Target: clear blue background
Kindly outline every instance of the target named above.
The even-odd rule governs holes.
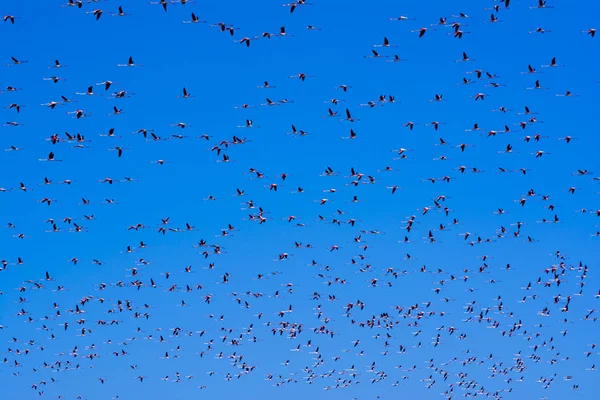
[[[597,323],[582,318],[598,305],[597,217],[577,210],[598,208],[598,183],[573,174],[578,168],[598,172],[596,123],[599,41],[582,32],[594,26],[600,6],[594,2],[549,1],[554,8],[530,9],[536,1],[515,1],[497,14],[500,23],[487,23],[493,2],[466,1],[459,4],[443,1],[318,2],[297,8],[293,14],[279,1],[170,4],[167,11],[145,2],[103,2],[63,8],[58,1],[24,2],[5,0],[1,12],[21,18],[1,24],[0,57],[8,65],[11,56],[29,63],[1,68],[0,85],[23,89],[0,94],[2,105],[23,104],[21,111],[2,109],[2,119],[24,125],[0,128],[1,148],[20,147],[21,151],[0,153],[0,187],[17,189],[0,194],[1,223],[18,227],[0,231],[0,257],[11,263],[0,275],[0,340],[5,342],[0,373],[3,398],[37,398],[30,385],[53,378],[59,382],[38,387],[50,398],[159,398],[182,399],[192,396],[266,398],[358,398],[439,397],[462,371],[488,391],[514,389],[505,398],[593,398],[597,371],[586,371],[599,357],[588,345],[597,340]],[[359,299],[367,305],[363,311],[352,310],[352,319],[362,322],[387,311],[397,322],[386,350],[383,329],[360,328],[344,316],[344,306]],[[551,278],[543,270],[558,262],[552,255],[560,249],[569,265],[590,265],[582,295],[578,296],[581,271],[567,269],[560,288],[534,284]],[[294,310],[282,319],[304,325],[296,340],[269,333],[281,319],[275,314],[292,304]],[[419,320],[400,318],[393,308],[429,302],[436,315]],[[52,146],[46,138],[64,132],[85,134],[87,149],[74,149],[66,142]],[[152,264],[139,267],[138,278],[147,285],[152,277],[159,288],[114,287],[117,281],[132,282],[131,269],[141,257]],[[226,149],[232,163],[221,163],[210,147],[235,135],[249,141]],[[366,58],[385,35],[396,48],[375,49],[390,58],[396,53],[407,62],[394,63]],[[200,238],[222,246],[224,254],[204,259],[193,246]],[[469,247],[459,233],[493,239],[501,225],[508,229],[505,239]],[[235,352],[257,369],[239,379],[227,356]],[[354,364],[361,384],[326,392]],[[134,312],[106,313],[120,300],[130,300],[135,311],[151,313],[149,321],[132,318]],[[449,218],[434,209],[423,217],[420,210],[441,194],[448,197]],[[250,199],[265,210],[267,223],[250,222],[243,202]],[[159,137],[186,134],[185,140],[149,141],[131,133],[141,128],[154,129]],[[238,348],[221,343],[222,328],[232,329],[227,338],[239,337],[252,323],[255,329]],[[441,15],[462,23],[463,39],[453,39],[450,27],[433,26]],[[348,186],[350,167],[377,179],[374,185]],[[249,48],[232,41],[276,32],[284,25],[289,36],[254,40]],[[343,114],[347,106],[360,121],[353,123],[325,117],[328,106]],[[197,226],[195,231],[157,234],[161,218],[171,217],[168,227]],[[80,364],[80,370],[55,372],[42,366],[57,360]],[[486,309],[500,327],[462,321]],[[319,303],[335,338],[311,333],[324,322],[315,315]],[[358,106],[385,94],[395,96],[396,103],[370,109]],[[96,97],[74,95],[105,79],[115,82],[109,91],[94,85]],[[531,116],[519,115],[527,104],[540,122],[521,131],[518,124]],[[79,101],[51,110],[39,105],[63,96]],[[407,216],[418,215],[408,244],[401,243]],[[234,37],[207,26],[221,20],[238,28]],[[361,236],[369,248],[363,252],[353,240],[363,228],[385,233]],[[344,220],[357,219],[356,227],[320,222],[317,215]],[[87,232],[71,233],[61,219],[70,216]],[[160,380],[177,372],[195,377],[177,384]],[[477,68],[498,75],[494,81],[465,74]],[[94,296],[79,315],[68,314],[84,296]],[[527,369],[521,372],[510,369],[519,350]],[[294,100],[281,106],[261,107],[266,98]],[[536,223],[554,216],[546,205],[554,203],[560,224]],[[539,363],[527,356],[552,337],[555,348],[539,347]],[[388,378],[373,385],[372,361]],[[131,98],[106,100],[117,89],[135,93]],[[450,374],[447,382],[427,365],[429,360]],[[500,335],[521,319],[524,326],[511,337]],[[69,178],[74,184],[41,186],[44,176],[56,182]],[[395,280],[384,272],[388,266],[408,273]],[[532,189],[538,194],[521,207],[516,201]],[[452,176],[451,183],[427,183],[424,178]],[[184,24],[192,12],[210,24]],[[79,108],[92,114],[79,120],[66,113]],[[292,124],[311,134],[303,137],[288,135]],[[47,218],[54,218],[62,232],[48,233]],[[545,137],[538,143],[522,141],[523,136],[539,133]],[[309,367],[317,377],[307,386],[302,368]],[[512,132],[487,138],[488,130],[502,130],[506,123]],[[177,326],[194,336],[174,338],[171,329]],[[116,180],[128,176],[136,182],[98,183],[108,176]],[[318,345],[325,363],[315,368],[314,350]],[[406,160],[393,160],[397,148],[409,149]],[[435,245],[425,239],[442,222],[449,231],[434,231]],[[275,388],[279,375],[299,381]],[[462,165],[485,172],[461,174],[454,169]],[[478,273],[482,255],[489,255],[487,272]],[[62,162],[39,162],[52,150]],[[263,180],[246,173],[251,166],[267,175]],[[496,174],[498,166],[530,172]],[[568,314],[559,312],[567,296],[573,296]],[[236,228],[229,237],[218,237],[230,222]],[[521,238],[512,238],[516,221],[522,221]],[[98,320],[119,319],[119,325],[98,326]],[[294,241],[313,244],[313,249],[294,249]],[[318,176],[330,165],[338,174],[333,177]],[[547,390],[535,380],[556,377]],[[422,380],[431,374],[437,383],[430,390]],[[296,215],[305,228],[286,222],[289,215]],[[123,68],[130,55],[142,67]],[[509,373],[490,377],[493,364]],[[142,239],[149,247],[125,253]],[[465,315],[463,307],[474,300],[475,313]],[[238,129],[249,118],[260,128]],[[54,75],[67,79],[56,84],[42,79]],[[273,262],[283,251],[292,254],[287,261]],[[112,17],[120,4],[129,17]],[[182,86],[196,97],[180,100]],[[555,56],[561,68],[543,68]],[[304,82],[289,78],[301,72],[310,76]],[[528,90],[538,78],[546,90]],[[344,140],[352,127],[359,135],[356,140]],[[108,148],[126,147],[122,159]],[[104,9],[99,22],[87,11]],[[236,296],[251,304],[249,310],[235,303]],[[326,286],[336,276],[349,284]],[[364,253],[367,258],[351,266],[351,258]],[[94,351],[101,356],[91,362],[82,357]],[[100,137],[112,127],[119,138]],[[569,144],[556,139],[568,135],[578,138]],[[58,58],[65,69],[47,69]],[[419,124],[411,132],[403,126],[408,120]],[[346,101],[336,107],[325,103],[332,98]],[[231,275],[228,285],[219,284],[225,271]],[[151,228],[128,232],[137,222]],[[453,146],[434,146],[441,136]],[[50,207],[39,202],[44,196],[55,200]],[[185,284],[204,287],[186,294]],[[474,61],[458,62],[464,50]],[[438,133],[426,123],[442,121]],[[180,122],[192,125],[184,130],[169,125]],[[539,26],[552,32],[528,35]],[[486,93],[486,100],[474,102],[475,93]],[[276,89],[258,89],[266,79]],[[514,154],[499,154],[510,142]],[[438,284],[451,276],[470,278]],[[115,104],[124,114],[109,117]],[[537,159],[532,154],[540,149],[550,153]],[[13,350],[29,348],[29,355],[16,355]],[[430,28],[423,38],[411,30]],[[539,74],[523,74],[531,63]],[[415,20],[388,21],[403,14]],[[442,103],[430,102],[436,94],[444,94]],[[274,181],[281,185],[276,193],[267,188]],[[210,306],[202,301],[207,293],[214,295]],[[213,136],[209,142],[195,138],[204,133]],[[386,186],[402,187],[393,197]],[[110,353],[123,349],[130,354],[116,357]],[[245,103],[256,106],[247,110],[233,108]],[[467,132],[477,121],[482,132]],[[345,93],[335,87],[343,84],[353,86]],[[33,319],[16,315],[23,307]],[[568,89],[577,97],[557,97]],[[294,293],[286,293],[286,283],[294,283]],[[205,351],[208,340],[214,339],[213,351]],[[246,191],[244,197],[235,197],[236,187]],[[547,305],[550,318],[537,314]],[[163,360],[166,351],[181,358]],[[81,260],[75,267],[67,261],[74,256]],[[465,76],[476,83],[459,86]],[[83,325],[93,332],[77,336]],[[471,357],[478,359],[464,366],[458,363]],[[56,301],[63,316],[54,318]],[[491,112],[502,105],[512,112]],[[471,144],[463,153],[454,145]],[[67,355],[78,345],[78,358]],[[389,164],[394,172],[377,172]],[[454,383],[457,398],[465,393]],[[307,192],[292,195],[299,185]],[[471,18],[453,18],[463,11]],[[17,190],[22,181],[31,190]],[[108,197],[119,204],[101,204]],[[255,300],[248,291],[265,295]],[[439,331],[441,344],[432,346]],[[43,281],[46,270],[54,280]],[[497,310],[501,295],[504,313]],[[397,355],[400,343],[408,350]],[[29,280],[43,283],[37,290]],[[444,154],[449,161],[433,161]],[[311,300],[313,291],[324,297]],[[301,353],[290,352],[301,343]],[[359,272],[368,263],[371,272]],[[492,81],[504,86],[486,87]]]

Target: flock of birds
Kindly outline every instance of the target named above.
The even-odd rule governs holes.
[[[583,154],[598,143],[594,131],[554,129],[550,120],[562,117],[543,112],[548,103],[586,97],[577,91],[545,87],[550,76],[567,82],[577,67],[550,53],[543,65],[517,59],[530,86],[513,85],[516,76],[485,69],[469,51],[458,52],[454,59],[444,60],[431,73],[453,85],[452,93],[431,93],[420,106],[432,120],[417,122],[402,111],[424,75],[409,77],[413,84],[403,94],[383,94],[357,101],[352,96],[362,82],[323,82],[317,74],[289,71],[284,78],[325,88],[334,95],[313,105],[323,111],[314,116],[293,89],[282,92],[266,61],[263,82],[246,82],[260,98],[212,104],[213,110],[233,108],[239,120],[224,122],[223,132],[205,132],[201,122],[174,121],[167,126],[152,126],[152,112],[135,119],[140,94],[129,89],[141,78],[170,82],[163,66],[150,64],[132,48],[130,57],[113,57],[109,48],[103,56],[112,61],[106,77],[93,79],[76,92],[64,92],[74,64],[87,62],[76,47],[67,58],[35,66],[24,42],[3,68],[0,97],[3,107],[0,201],[4,228],[0,234],[0,341],[0,380],[10,387],[11,398],[132,398],[149,385],[144,398],[158,398],[160,380],[223,394],[231,381],[248,397],[269,387],[316,396],[335,389],[348,398],[397,398],[408,384],[418,397],[534,398],[567,389],[591,395],[598,360],[596,303],[600,300],[600,282],[594,274],[600,240],[597,163]],[[400,56],[404,42],[431,40],[421,52],[435,52],[449,41],[477,42],[478,30],[487,32],[519,15],[568,6],[564,1],[487,1],[490,8],[440,17],[390,16],[389,35],[377,39],[369,49],[350,47],[354,63],[418,64],[420,55]],[[253,51],[267,40],[272,52],[298,45],[305,35],[285,28],[252,35],[236,24],[202,21],[202,4],[185,0],[164,0],[120,6],[104,0],[68,0],[62,7],[75,9],[71,17],[95,25],[115,16],[135,20],[140,13],[179,13],[183,25],[203,24],[227,37],[232,51],[250,61]],[[434,119],[436,104],[454,103],[460,96],[468,98],[470,119],[458,123]],[[300,20],[313,36],[327,32],[328,26],[305,25],[304,11],[319,12],[320,4],[296,0],[275,11]],[[193,102],[209,97],[189,75],[187,87],[171,87],[173,95],[161,103]],[[290,108],[296,117],[277,138],[265,137],[271,123],[265,111],[280,115]],[[24,7],[21,15],[4,15],[3,37],[18,40],[10,33],[33,16]],[[514,26],[509,46],[525,35],[543,35],[551,40],[552,28]],[[70,128],[47,131],[28,128],[51,114]],[[579,27],[580,47],[594,46],[596,31],[593,27]],[[392,108],[396,126],[383,126],[369,115]],[[55,98],[32,103],[38,85],[50,85]],[[325,151],[332,154],[332,164],[315,164],[323,142],[336,143]],[[185,157],[209,159],[200,171],[180,165]],[[4,83],[9,70],[24,69],[32,78]],[[385,153],[370,154],[382,140],[379,130],[392,131]],[[542,190],[553,180],[571,182],[559,193]],[[287,153],[304,161],[291,172],[283,167]],[[126,172],[127,176],[94,176],[88,168]],[[579,240],[588,251],[583,260],[569,250]],[[132,69],[129,79],[107,80],[120,69]],[[509,105],[493,101],[500,91],[511,92]],[[505,121],[496,127],[474,122],[481,117]],[[343,136],[324,138],[333,126],[342,126]],[[528,92],[538,92],[535,103],[522,104]],[[320,130],[304,128],[308,121],[329,126]],[[147,145],[163,157],[145,159]],[[137,71],[154,70],[153,77],[136,78]],[[220,219],[221,228],[208,229],[208,220]],[[447,72],[464,65],[462,77]],[[568,119],[585,120],[586,109]],[[183,199],[191,186],[196,188],[190,199]],[[546,243],[565,245],[550,251]],[[27,117],[42,109],[42,118]],[[28,214],[45,217],[29,222]],[[415,201],[418,209],[403,207]],[[505,164],[492,165],[500,156]]]

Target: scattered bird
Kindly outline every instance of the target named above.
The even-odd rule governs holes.
[[[388,18],[369,12],[373,5],[356,3],[335,7],[298,0],[285,4],[213,4],[182,0],[160,0],[137,4],[135,14],[101,8],[102,0],[66,0],[59,9],[34,7],[26,2],[12,2],[2,36],[31,62],[12,57],[2,78],[4,152],[0,158],[0,201],[5,212],[0,233],[0,340],[4,340],[0,368],[13,398],[40,396],[85,400],[97,392],[124,399],[128,391],[161,397],[228,396],[234,381],[251,383],[267,397],[361,398],[401,398],[408,389],[418,398],[529,398],[534,396],[594,398],[597,308],[600,297],[595,252],[600,235],[599,177],[595,172],[594,90],[577,89],[598,83],[592,69],[596,29],[580,24],[587,9],[565,2],[499,0],[447,14],[436,2],[423,3],[418,14]],[[230,19],[235,14],[236,24],[200,20],[199,15]],[[577,48],[586,60],[569,58],[566,46]],[[539,14],[546,27],[524,26]],[[72,83],[79,102],[67,98]],[[192,95],[187,89],[192,82],[201,82]],[[30,38],[42,36],[41,51]]]

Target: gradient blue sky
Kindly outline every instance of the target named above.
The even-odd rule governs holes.
[[[598,139],[594,113],[598,106],[600,38],[583,33],[594,26],[600,6],[594,2],[549,1],[554,8],[530,9],[536,1],[515,1],[497,14],[500,23],[487,23],[494,1],[315,2],[290,12],[281,1],[169,4],[166,14],[159,5],[131,1],[86,3],[80,10],[55,0],[35,3],[4,0],[1,13],[20,18],[0,24],[0,87],[14,86],[23,90],[0,93],[0,105],[22,104],[21,112],[2,108],[2,119],[23,125],[0,127],[1,150],[16,146],[20,151],[0,151],[0,187],[16,189],[0,194],[0,224],[17,226],[0,230],[0,257],[11,264],[0,273],[0,352],[8,361],[0,366],[0,380],[5,398],[37,398],[30,385],[54,378],[58,382],[39,386],[46,397],[105,399],[217,397],[285,398],[438,398],[462,371],[490,391],[513,388],[504,398],[593,398],[598,353],[585,357],[596,337],[597,323],[582,318],[598,305],[598,218],[579,209],[598,210]],[[570,266],[582,262],[590,267],[580,296],[581,271],[567,270],[559,287],[534,284],[552,278],[543,270],[559,262],[553,255],[559,249]],[[360,328],[344,316],[344,305],[361,299],[367,307],[351,312],[357,322],[387,312],[400,322],[392,330]],[[295,339],[272,335],[265,323],[282,321],[276,313],[292,304],[294,311],[282,319],[303,324],[303,332]],[[420,320],[417,328],[395,313],[393,307],[427,303],[437,315]],[[139,277],[146,285],[152,277],[159,288],[114,287],[116,281],[132,282],[131,269],[141,257],[152,264],[139,267]],[[500,327],[492,330],[487,323],[465,323],[464,305],[475,301],[475,316],[485,308]],[[211,147],[236,135],[249,141],[226,150],[232,162],[220,164]],[[239,371],[226,357],[235,351],[256,368],[251,374],[228,381],[223,378]],[[49,144],[48,136],[83,133],[87,148],[73,149],[71,143]],[[406,63],[365,58],[386,36],[396,48],[375,49],[389,57],[397,53]],[[221,246],[225,254],[204,259],[193,246],[200,238]],[[510,369],[519,350],[527,370],[490,377],[494,362]],[[132,318],[133,312],[106,313],[120,301],[131,300],[135,311],[152,313],[148,321]],[[493,239],[501,225],[509,229],[505,238],[469,247],[459,233]],[[449,218],[434,210],[423,217],[421,210],[440,195],[448,196]],[[326,392],[354,364],[360,384]],[[265,210],[266,224],[249,221],[243,202],[250,199]],[[276,31],[284,25],[289,36],[253,41],[250,48],[232,41]],[[152,128],[158,136],[187,135],[183,140],[147,141],[131,132]],[[238,348],[221,343],[224,327],[229,338],[238,336],[254,323],[253,333]],[[450,27],[432,26],[442,16],[462,23],[463,39],[453,39]],[[42,364],[66,359],[81,366],[80,370],[53,372]],[[351,187],[350,168],[375,177],[376,183]],[[170,227],[197,226],[193,232],[156,233],[162,217],[168,217]],[[311,333],[324,322],[315,315],[319,303],[335,338]],[[371,108],[358,106],[382,95],[394,95],[397,103]],[[105,79],[115,82],[109,91],[94,85],[95,97],[74,95]],[[342,114],[349,107],[356,123],[326,117],[328,106]],[[233,37],[207,25],[221,21],[239,28]],[[527,105],[541,122],[519,129]],[[299,381],[278,387],[264,378],[270,373]],[[60,100],[61,94],[79,102],[50,109],[39,104]],[[352,241],[363,230],[379,230],[381,235],[361,235],[369,250],[365,251]],[[417,215],[409,243],[401,243],[409,215]],[[84,296],[94,296],[81,315],[68,314]],[[355,227],[318,221],[318,217],[358,220]],[[168,292],[172,284],[204,285],[202,290]],[[539,363],[529,358],[534,347],[552,338],[555,348],[538,348]],[[84,233],[67,232],[66,216],[86,228]],[[430,360],[450,374],[448,382],[427,367]],[[372,385],[371,362],[388,377]],[[521,319],[523,327],[511,337],[499,334]],[[106,99],[118,89],[135,93],[129,99]],[[177,373],[195,378],[179,383],[160,381]],[[436,244],[427,243],[428,230],[447,224],[448,231],[434,231]],[[105,178],[134,177],[136,182],[98,183]],[[92,115],[78,120],[67,113],[79,107]],[[498,75],[492,80],[466,73],[477,69]],[[516,202],[532,188],[536,193],[523,208]],[[310,134],[302,138],[288,135],[292,124]],[[56,182],[72,179],[73,185],[41,185],[45,176]],[[395,279],[384,273],[388,266],[408,273]],[[177,326],[194,335],[175,338],[169,330]],[[489,138],[484,133],[506,126],[512,131]],[[394,161],[393,149],[406,148],[407,159]],[[319,347],[325,363],[315,369],[314,348]],[[184,24],[192,12],[209,24]],[[294,102],[261,108],[266,98]],[[306,365],[320,377],[305,385]],[[528,174],[496,172],[498,167],[529,170]],[[452,176],[451,182],[427,183],[424,178]],[[125,249],[142,241],[149,245],[128,255]],[[462,174],[454,169],[462,165],[485,172]],[[39,162],[52,150],[62,162]],[[265,179],[250,179],[249,167],[265,173]],[[555,375],[548,390],[535,380]],[[519,239],[511,237],[517,221],[524,222]],[[229,237],[217,237],[230,223],[236,228]],[[123,69],[129,56],[144,66]],[[126,148],[121,159],[108,149],[118,145]],[[572,296],[569,313],[560,313],[566,296]],[[119,325],[97,326],[99,320],[119,319]],[[63,231],[48,234],[52,217]],[[392,335],[387,357],[383,344],[386,331]],[[297,216],[304,228],[285,221],[289,215]],[[486,272],[478,273],[483,254],[488,256]],[[545,137],[537,143],[522,140],[537,133]],[[41,320],[56,313],[52,303],[58,303],[62,317]],[[28,63],[8,67],[11,55]],[[332,177],[319,176],[329,166],[339,174]],[[240,129],[248,118],[261,128]],[[129,17],[112,17],[120,4]],[[578,138],[568,145],[556,139],[568,135]],[[558,224],[536,223],[558,214]],[[92,351],[101,355],[92,362],[81,357]],[[466,366],[446,361],[478,358]],[[555,56],[560,68],[542,68]],[[42,79],[55,75],[66,79],[55,84]],[[336,276],[349,284],[326,286]],[[234,301],[237,296],[251,304],[248,310]],[[545,90],[528,90],[538,78]],[[425,123],[443,121],[437,133]],[[105,10],[99,21],[86,11]],[[179,99],[184,86],[195,98]],[[152,229],[127,231],[138,222]],[[119,138],[100,137],[112,127]],[[597,174],[573,177],[578,168]],[[537,315],[546,305],[552,312],[548,318]],[[23,307],[35,322],[16,315]],[[211,338],[215,348],[199,358]],[[408,120],[419,124],[411,132],[403,126]],[[283,252],[291,253],[289,260],[273,262]],[[289,77],[300,73],[310,75],[304,82]],[[228,285],[218,283],[226,271],[231,276]],[[345,100],[336,107],[325,103],[332,98]],[[294,240],[315,248],[294,249]],[[529,63],[538,70],[534,75],[524,74]],[[436,379],[435,387],[421,381],[431,375]],[[65,69],[48,69],[58,58]],[[169,126],[180,121],[191,125],[184,129]],[[499,154],[510,142],[514,154]],[[430,28],[423,38],[411,30]],[[539,26],[552,32],[527,34]],[[473,101],[476,93],[486,93],[485,101]],[[403,14],[415,20],[388,21]],[[267,188],[274,181],[281,185],[276,193]],[[46,197],[55,200],[50,207],[38,201]],[[351,127],[359,137],[345,141]],[[207,293],[214,295],[210,306],[202,300]],[[181,358],[161,360],[166,351]],[[539,150],[550,153],[537,159],[531,154]],[[110,353],[123,349],[130,354],[116,357]],[[474,60],[459,63],[464,51]],[[124,114],[109,117],[114,105]],[[258,89],[266,80],[276,89]],[[452,146],[434,146],[442,137]],[[36,289],[29,281],[42,281],[44,288]],[[454,383],[457,399],[466,393]],[[436,94],[443,94],[443,102],[430,102]],[[249,291],[265,295],[257,299],[244,294]],[[402,187],[393,197],[387,186]],[[478,122],[481,132],[465,131]],[[77,336],[83,325],[93,332]],[[293,293],[286,293],[286,283],[294,283]],[[346,94],[335,86],[352,85]],[[453,146],[471,144],[463,153]],[[236,187],[246,191],[243,197],[235,196]],[[576,97],[558,97],[569,89]],[[257,107],[236,110],[244,102]],[[78,345],[78,358],[67,355]],[[475,83],[460,86],[463,76]],[[32,191],[17,190],[21,181]],[[458,280],[439,285],[453,274]],[[442,344],[432,346],[439,331]],[[511,112],[492,112],[503,105]],[[402,343],[408,352],[395,354]],[[291,194],[300,185],[306,193]],[[206,132],[211,141],[196,138]],[[390,165],[393,172],[377,172]],[[314,291],[324,298],[311,300]],[[111,198],[119,204],[101,204]],[[46,270],[54,280],[44,281]],[[302,352],[290,352],[301,343]]]

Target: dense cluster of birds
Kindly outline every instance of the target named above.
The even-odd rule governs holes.
[[[551,53],[541,62],[496,54],[492,70],[488,44],[474,47],[479,36],[547,9],[569,7],[564,1],[486,1],[488,7],[446,16],[397,16],[378,22],[390,32],[367,48],[352,44],[343,50],[355,66],[379,62],[392,80],[404,65],[417,65],[427,52],[435,55],[436,67],[407,78],[407,90],[356,99],[362,81],[332,82],[310,72],[272,70],[264,59],[263,81],[242,80],[257,99],[239,99],[234,91],[209,107],[217,113],[226,108],[239,119],[221,121],[218,131],[207,132],[195,104],[212,97],[189,75],[185,88],[169,82],[180,66],[151,64],[132,47],[128,56],[116,56],[108,46],[102,56],[112,64],[99,76],[78,46],[37,66],[25,41],[11,50],[0,78],[3,113],[0,195],[3,228],[0,234],[0,381],[12,391],[11,398],[45,395],[54,398],[129,398],[138,392],[156,399],[161,380],[208,392],[240,381],[239,391],[291,388],[286,397],[339,389],[348,398],[397,398],[408,385],[417,397],[531,398],[567,389],[591,395],[598,357],[596,304],[600,299],[600,287],[593,262],[600,244],[597,162],[587,156],[598,141],[593,131],[580,129],[591,109],[585,91],[545,86],[548,79],[567,84],[574,73],[589,86],[598,85],[597,78],[582,76],[569,61]],[[183,25],[202,25],[222,34],[224,48],[248,62],[262,45],[274,54],[298,46],[310,35],[324,35],[332,27],[307,25],[303,12],[318,14],[322,4],[303,1],[265,6],[304,25],[303,32],[284,27],[254,35],[236,24],[203,20],[203,3],[184,0],[116,5],[111,1],[69,0],[61,7],[76,9],[67,17],[89,26],[113,17],[126,17],[121,29],[124,36],[141,13],[176,14]],[[516,47],[522,39],[538,35],[549,41],[560,27],[527,27],[515,22],[508,37],[495,38]],[[151,126],[158,114],[137,110],[146,101],[194,110],[186,116],[174,112],[169,126]],[[18,41],[15,29],[33,19],[35,10],[22,7],[21,14],[4,15],[3,38]],[[416,100],[419,80],[445,81],[446,93],[426,93],[427,101]],[[594,55],[596,28],[580,26],[576,45]],[[144,100],[144,84],[167,84],[172,97]],[[548,104],[563,104],[581,99],[571,115],[555,115]],[[79,74],[90,83],[70,93],[63,88]],[[465,49],[449,60],[435,54],[458,44]],[[421,50],[404,59],[404,43],[422,41]],[[297,87],[309,84],[322,100],[307,105],[310,96]],[[152,28],[152,35],[169,35],[171,22]],[[38,102],[36,95],[42,85],[56,97]],[[438,108],[447,104],[465,110],[466,118]],[[558,129],[551,122],[561,118],[573,122]],[[4,82],[16,68],[22,81]],[[519,64],[520,73],[496,61]],[[422,110],[414,120],[404,107]],[[332,162],[320,163],[322,154],[330,155]],[[40,123],[48,118],[65,125]],[[56,14],[66,11],[53,3]],[[515,81],[529,79],[525,88]]]

